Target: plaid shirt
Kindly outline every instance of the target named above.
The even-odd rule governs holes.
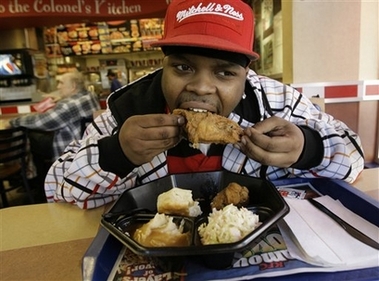
[[[36,129],[44,131],[54,131],[53,148],[53,160],[57,160],[59,156],[63,154],[64,150],[69,144],[73,140],[81,138],[81,119],[84,117],[92,117],[93,112],[100,109],[99,103],[93,95],[86,92],[82,92],[61,100],[56,103],[55,107],[43,113],[30,114],[13,119],[9,122],[13,127],[22,126],[31,129]]]
[[[48,202],[63,201],[73,203],[84,209],[98,207],[114,200],[123,192],[139,183],[145,183],[168,175],[167,158],[167,152],[159,154],[150,162],[134,168],[128,175],[122,178],[113,173],[102,170],[99,164],[99,154],[98,139],[116,134],[118,126],[114,113],[108,108],[104,113],[95,119],[96,125],[87,127],[86,133],[87,137],[80,141],[75,141],[70,144],[63,155],[51,167],[45,180],[45,190]],[[348,182],[353,182],[363,168],[364,162],[362,149],[359,137],[344,124],[325,113],[318,110],[309,100],[296,90],[277,81],[264,77],[259,76],[251,70],[247,75],[247,80],[254,90],[254,94],[258,101],[261,119],[276,115],[300,126],[307,126],[319,132],[324,146],[324,153],[322,161],[319,165],[308,170],[301,170],[290,168],[267,167],[266,178],[272,180],[284,177],[298,177],[311,178],[322,177],[338,179],[342,179]],[[256,177],[260,177],[262,165],[246,156],[232,145],[227,145],[223,151],[222,160],[222,167],[227,170]],[[255,125],[233,112],[228,116],[244,128]],[[124,91],[135,84],[140,85],[148,78],[143,78],[117,91],[113,95]],[[114,154],[101,157],[116,157]],[[151,81],[144,82],[151,86]]]

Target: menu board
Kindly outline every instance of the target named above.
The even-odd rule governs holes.
[[[112,53],[111,44],[110,42],[109,31],[108,25],[105,23],[98,23],[98,29],[99,37],[101,48],[101,53],[105,54]]]
[[[101,53],[101,46],[99,36],[98,28],[97,24],[92,25],[82,24],[73,24],[71,25],[59,26],[57,29],[57,36],[61,51],[62,55],[66,56],[73,55],[80,55],[97,54]]]
[[[138,41],[140,33],[139,32],[138,23],[135,19],[130,21],[120,22],[108,22],[110,44],[111,42],[112,53],[124,53],[134,51],[140,51],[140,45]]]
[[[54,27],[50,28],[46,28],[44,31],[45,52],[45,53],[48,58],[58,57],[61,57],[62,55],[58,41],[56,29],[57,28]]]
[[[45,29],[45,37],[46,53],[47,57],[64,56],[99,54],[123,53],[144,51],[153,49],[150,45],[150,43],[159,39],[162,37],[163,25],[164,20],[159,18],[145,19],[123,21],[102,22],[91,24],[75,24],[61,25],[57,27]]]
[[[164,27],[164,19],[158,18],[154,18],[150,19],[140,19],[139,22],[140,33],[142,44],[142,49],[145,50],[150,50],[154,49],[154,48],[150,46],[150,43],[158,40],[162,38],[163,31]]]

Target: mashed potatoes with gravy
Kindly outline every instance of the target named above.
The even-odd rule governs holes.
[[[258,216],[244,207],[240,208],[236,207],[232,203],[219,210],[214,208],[208,217],[208,224],[204,223],[197,228],[203,245],[237,242],[253,231],[256,227],[260,225]]]
[[[188,246],[190,241],[190,237],[188,232],[184,232],[184,220],[182,220],[179,226],[174,223],[172,217],[157,213],[149,222],[136,229],[133,235],[133,239],[142,245],[148,247],[166,247],[170,246],[177,247],[181,247]]]

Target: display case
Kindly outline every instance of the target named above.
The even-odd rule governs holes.
[[[151,47],[150,43],[159,39],[162,37],[163,25],[164,20],[160,18],[152,18],[150,19],[136,19],[121,21],[115,21],[91,23],[84,23],[60,25],[52,28],[46,28],[44,32],[45,49],[47,57],[75,56],[124,53],[154,50],[155,48]]]

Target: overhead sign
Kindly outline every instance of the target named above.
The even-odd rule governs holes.
[[[167,7],[171,0],[83,0],[11,0],[7,1],[1,1],[0,6],[0,28],[3,29],[50,26],[69,23],[120,20],[159,17],[163,18],[165,14]]]

